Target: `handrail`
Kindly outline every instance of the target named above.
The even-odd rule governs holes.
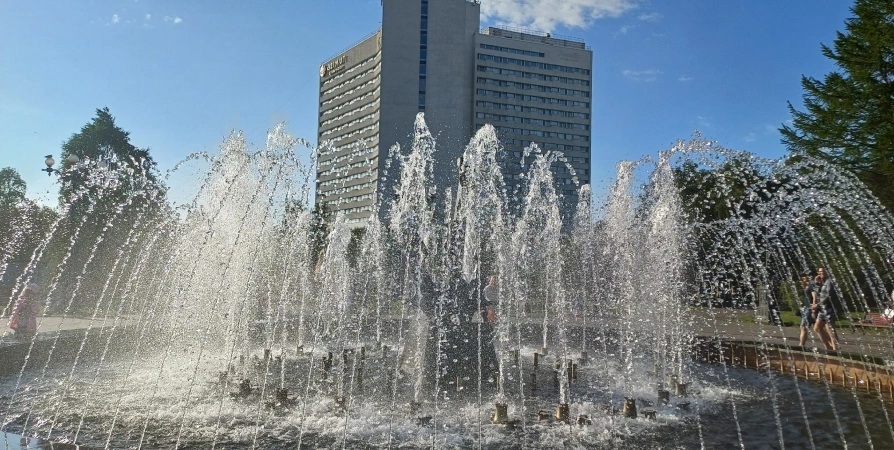
[[[534,36],[562,40],[584,44],[586,42],[581,38],[550,33],[521,28],[519,27],[505,26],[499,25],[497,26],[490,26],[487,28],[492,28],[507,31],[531,35]],[[487,29],[481,31],[485,32]]]
[[[359,40],[328,58],[321,63],[325,64],[331,61],[337,57],[349,51],[358,46],[372,37],[380,33],[382,29],[381,27],[375,31],[365,36]]]

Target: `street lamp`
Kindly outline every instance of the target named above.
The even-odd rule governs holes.
[[[55,160],[52,155],[46,155],[44,163],[47,167],[41,170],[47,172],[49,176],[55,173],[59,174],[61,171],[52,167],[55,165]],[[80,158],[74,154],[70,154],[65,160],[72,165],[76,164],[80,162]]]

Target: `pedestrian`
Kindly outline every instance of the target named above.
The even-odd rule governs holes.
[[[840,298],[836,284],[832,278],[830,272],[823,267],[819,267],[817,271],[818,274],[816,280],[818,295],[818,312],[817,321],[814,329],[818,334],[822,331],[825,338],[823,342],[826,349],[838,350],[838,337],[834,328],[834,324],[837,317],[835,309],[834,301]]]
[[[815,325],[817,309],[817,303],[816,286],[809,273],[804,273],[801,277],[804,290],[803,302],[801,309],[800,340],[800,346],[804,347],[807,338],[808,330]]]
[[[885,308],[882,315],[890,321],[894,320],[894,290],[892,290],[889,301],[886,303]]]
[[[29,338],[34,336],[37,332],[37,318],[40,312],[41,304],[38,298],[39,290],[39,286],[34,283],[29,283],[22,291],[16,303],[10,320],[8,326],[15,331],[15,337],[20,338]]]

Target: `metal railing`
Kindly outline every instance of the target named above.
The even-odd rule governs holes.
[[[513,38],[516,36],[507,36],[499,32],[504,31],[518,34],[517,39],[523,41],[535,42],[550,45],[584,49],[591,50],[590,46],[586,45],[585,41],[580,38],[550,33],[509,26],[490,26],[480,31],[481,34],[499,37]],[[573,43],[577,45],[567,45]]]
[[[349,51],[363,43],[372,37],[380,33],[382,29],[381,27],[375,31],[367,35],[340,51],[334,54],[328,58],[324,60],[321,64],[325,64],[331,61],[337,57]]]

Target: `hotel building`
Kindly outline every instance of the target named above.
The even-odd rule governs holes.
[[[382,28],[323,64],[320,70],[319,142],[330,142],[319,157],[316,198],[334,212],[344,212],[350,222],[360,224],[374,211],[378,195],[387,195],[391,187],[381,183],[393,180],[397,174],[388,173],[386,160],[389,148],[397,143],[406,148],[411,143],[416,113],[424,111],[428,125],[437,141],[434,181],[445,188],[455,182],[456,161],[474,132],[486,123],[495,126],[506,151],[502,158],[509,185],[519,180],[521,151],[533,141],[543,149],[562,151],[574,169],[581,184],[589,183],[592,52],[579,40],[514,29],[490,27],[480,32],[480,4],[465,0],[383,0]],[[558,163],[554,168],[558,188],[571,206],[577,202],[569,168]]]

